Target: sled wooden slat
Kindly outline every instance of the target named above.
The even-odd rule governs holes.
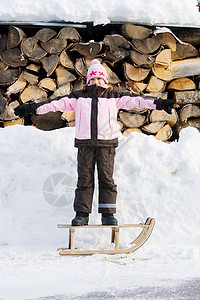
[[[155,224],[155,219],[153,218],[147,218],[146,222],[143,224],[126,224],[114,226],[95,225],[75,226],[64,224],[57,224],[58,228],[68,228],[69,230],[69,248],[58,248],[57,251],[58,249],[60,255],[81,255],[104,254],[127,254],[136,250],[144,244],[150,236]],[[110,228],[111,230],[111,243],[115,243],[115,249],[113,250],[77,250],[75,247],[75,233],[76,229],[80,229],[81,228],[100,228],[102,229],[106,228]],[[120,228],[130,228],[133,227],[139,227],[143,229],[136,239],[132,242],[129,244],[133,245],[132,247],[125,249],[119,249],[119,234]]]
[[[90,225],[78,226],[74,226],[66,224],[58,224],[57,227],[60,228],[118,228],[116,227],[120,228],[137,227],[145,228],[146,226],[148,229],[149,225],[146,225],[146,221],[144,224],[140,223],[141,224],[130,224],[114,225]]]

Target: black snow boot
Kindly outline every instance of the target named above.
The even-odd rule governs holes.
[[[78,211],[77,210],[75,218],[73,219],[71,224],[73,225],[71,226],[81,226],[88,225],[89,219],[89,213]]]
[[[118,225],[118,221],[117,220],[113,215],[112,213],[102,213],[102,225]]]

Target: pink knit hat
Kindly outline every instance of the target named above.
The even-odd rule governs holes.
[[[88,70],[87,75],[87,85],[91,79],[94,78],[100,78],[104,79],[105,83],[108,84],[108,77],[106,69],[103,67],[98,59],[94,59],[91,61],[91,65]]]

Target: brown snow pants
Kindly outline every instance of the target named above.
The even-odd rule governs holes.
[[[97,165],[98,180],[99,194],[98,213],[116,213],[116,205],[117,187],[114,182],[113,177],[114,162],[115,152],[115,147],[102,147],[82,146],[78,148],[78,177],[77,188],[75,192],[74,210],[89,213],[91,213],[92,209],[92,205],[94,189],[94,179],[95,165]]]

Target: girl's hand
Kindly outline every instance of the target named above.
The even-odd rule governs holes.
[[[154,100],[154,104],[156,104],[156,109],[159,110],[163,110],[167,112],[169,114],[173,113],[172,112],[172,108],[174,108],[174,101],[169,99],[163,99],[159,97],[158,96],[156,100]]]
[[[21,117],[19,118],[25,117],[29,115],[34,115],[36,114],[36,110],[37,106],[36,103],[27,103],[29,104],[24,104],[17,106],[14,110],[15,115]]]

